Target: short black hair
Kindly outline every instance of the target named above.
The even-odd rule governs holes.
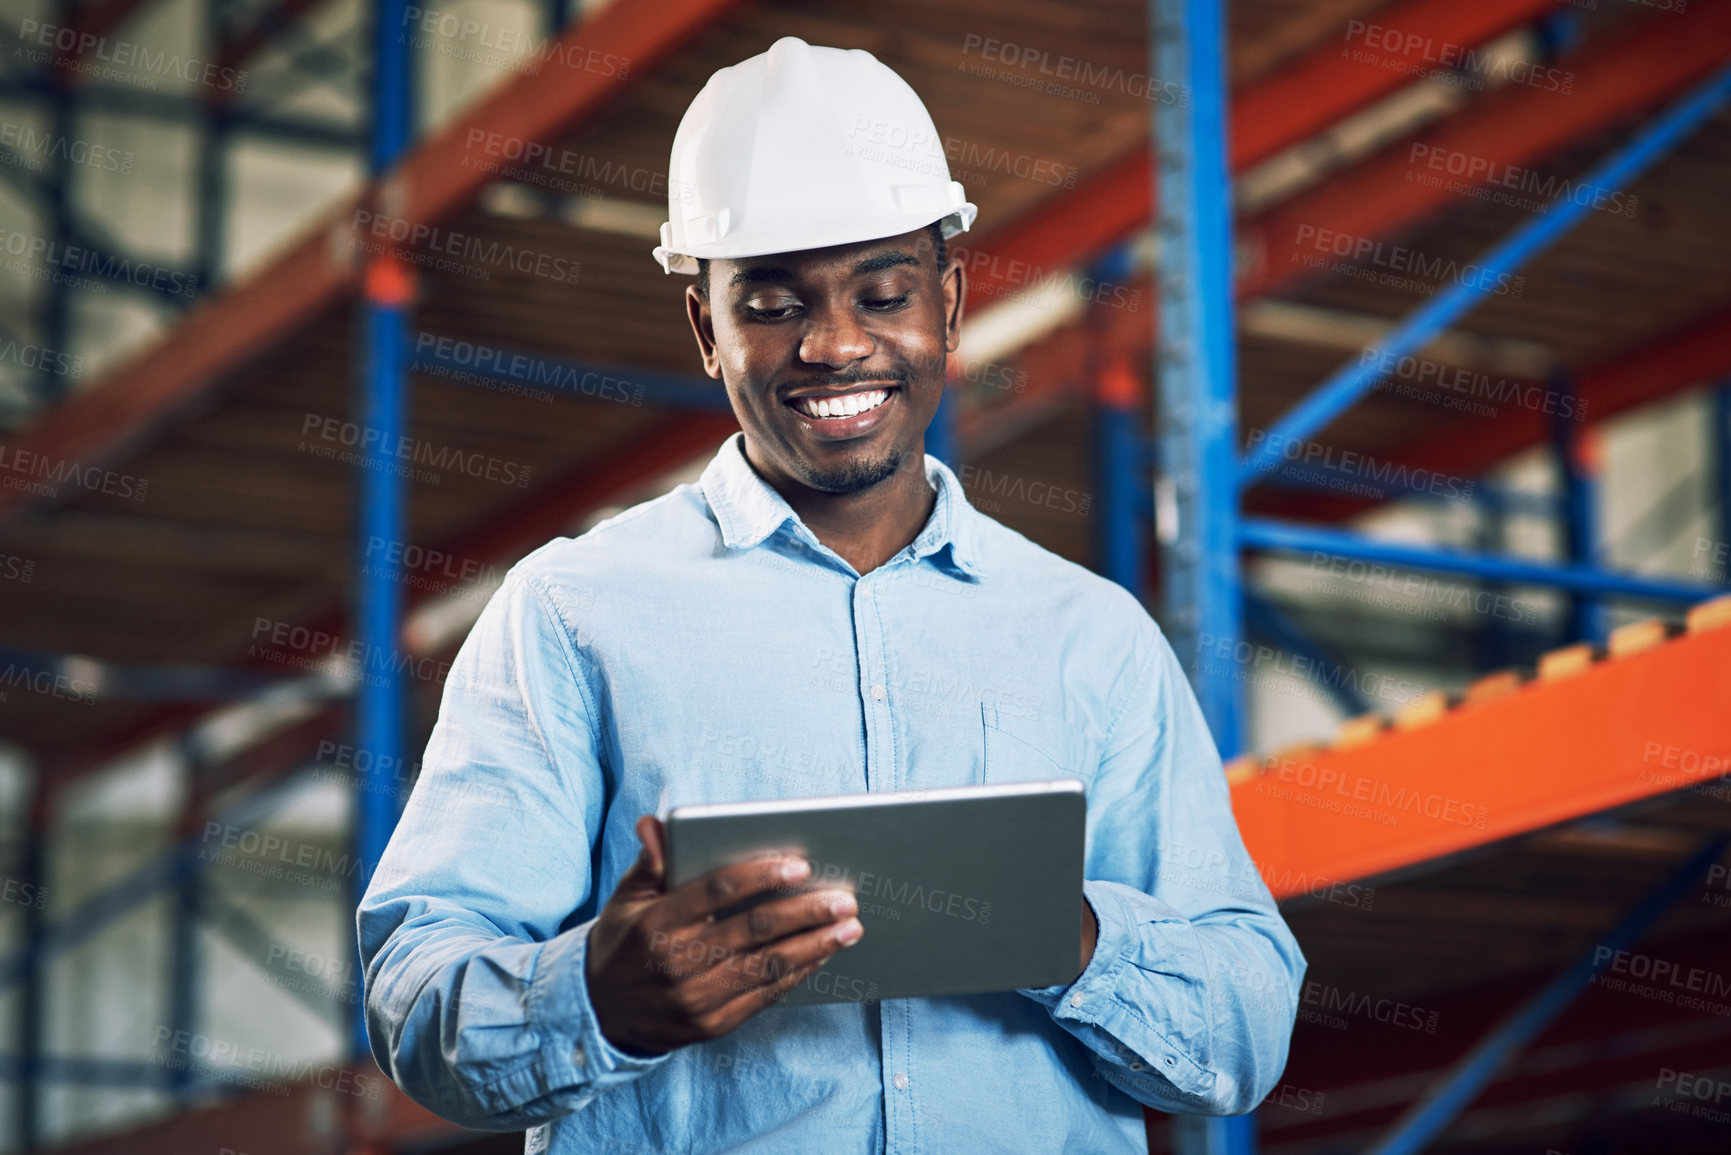
[[[947,245],[940,220],[927,226],[935,247],[936,262],[941,274],[947,260]],[[709,259],[697,258],[698,263],[697,284],[700,295],[707,301],[709,294]]]

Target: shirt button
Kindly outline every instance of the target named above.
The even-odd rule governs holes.
[[[898,1073],[894,1075],[893,1082],[895,1086],[898,1090],[906,1090],[909,1084],[908,1076],[904,1073]]]
[[[876,700],[881,701],[885,699],[885,688],[880,684],[873,684],[870,689],[871,696]]]
[[[1084,1000],[1084,994],[1079,991],[1072,993],[1069,1001],[1072,1007],[1082,1007]]]
[[[585,1049],[580,1045],[573,1049],[573,1061],[579,1067],[586,1066],[587,1060]]]
[[[860,598],[868,600],[873,597],[873,592],[872,587],[865,585],[859,586]]]

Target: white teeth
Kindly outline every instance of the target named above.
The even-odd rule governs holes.
[[[887,400],[888,391],[880,389],[829,398],[803,398],[798,400],[798,408],[809,416],[828,418],[841,418],[850,417],[877,407]]]

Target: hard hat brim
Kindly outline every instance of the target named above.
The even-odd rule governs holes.
[[[946,239],[967,231],[977,216],[977,205],[964,201],[959,207],[936,219],[917,219],[904,227],[881,231],[874,230],[865,235],[836,237],[831,231],[820,243],[790,247],[786,237],[753,239],[748,235],[738,235],[710,245],[693,246],[694,251],[682,251],[660,244],[653,249],[653,255],[667,274],[696,275],[699,271],[698,259],[740,259],[831,247],[840,244],[860,243],[905,234],[938,222]]]

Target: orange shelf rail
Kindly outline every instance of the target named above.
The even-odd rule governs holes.
[[[1731,777],[1731,597],[1696,607],[1687,634],[1668,641],[1658,623],[1635,623],[1616,632],[1605,658],[1580,645],[1546,656],[1535,680],[1524,683],[1506,671],[1475,682],[1458,703],[1439,693],[1418,699],[1388,721],[1372,716],[1345,722],[1333,746],[1292,749],[1267,758],[1245,757],[1229,766],[1234,810],[1247,847],[1277,899],[1443,857],[1646,798]]]

